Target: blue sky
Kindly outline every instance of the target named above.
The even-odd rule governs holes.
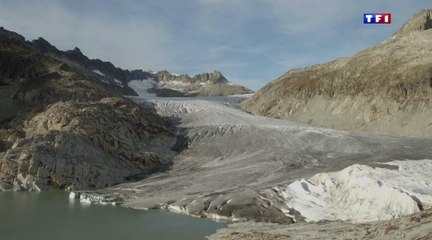
[[[381,42],[390,36],[413,14],[421,9],[432,7],[432,0],[259,0],[111,0],[99,1],[73,0],[46,0],[32,1],[0,0],[0,25],[24,35],[28,40],[42,36],[60,49],[65,50],[78,46],[87,56],[113,62],[117,66],[130,69],[159,70],[165,69],[171,72],[193,74],[217,70],[222,72],[230,80],[256,90],[291,69],[325,62],[340,57],[352,55],[358,51]],[[392,25],[363,25],[363,16],[364,12],[392,12]]]

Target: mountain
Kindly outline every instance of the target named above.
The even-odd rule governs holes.
[[[14,32],[0,28],[0,99],[2,103],[0,107],[0,190],[16,190],[73,189],[89,189],[105,187],[137,178],[162,170],[169,166],[175,153],[171,148],[175,144],[176,138],[162,118],[150,109],[145,109],[122,96],[127,95],[187,96],[196,95],[224,95],[250,93],[251,91],[241,86],[233,85],[219,72],[197,75],[193,77],[186,75],[175,75],[163,70],[157,73],[140,70],[126,70],[115,67],[112,63],[96,59],[90,59],[78,48],[68,51],[61,51],[42,38],[31,41]]]
[[[147,174],[162,170],[170,165],[171,156],[175,153],[169,149],[175,142],[175,138],[161,117],[122,97],[122,93],[115,88],[109,87],[92,74],[88,73],[83,66],[72,61],[72,57],[86,59],[75,50],[64,53],[57,50],[46,42],[39,39],[37,44],[27,41],[19,34],[0,28],[0,99],[2,103],[0,107],[0,190],[26,190],[30,191],[52,189],[89,189],[105,187],[137,178],[141,178]],[[53,52],[48,54],[43,51]]]
[[[193,77],[186,75],[175,75],[163,70],[157,73],[140,70],[124,70],[116,67],[111,63],[96,59],[90,59],[78,48],[68,51],[61,51],[42,38],[31,41],[14,32],[0,28],[0,99],[2,103],[0,107],[0,190],[41,190],[54,188],[83,189],[101,188],[137,178],[162,170],[171,164],[171,159],[175,153],[171,148],[175,142],[175,137],[162,118],[150,109],[146,110],[121,96],[126,95],[188,96],[193,95],[224,95],[250,93],[251,91],[241,86],[233,85],[219,72],[197,75]]]
[[[328,63],[315,65],[301,69],[292,70],[262,88],[250,99],[241,106],[250,113],[312,124],[318,126],[354,131],[363,131],[403,136],[427,138],[432,138],[432,24],[432,9],[426,9],[416,14],[398,31],[391,38],[376,46],[362,51],[351,57],[341,58]]]
[[[144,71],[139,69],[130,71],[115,67],[112,63],[103,61],[98,59],[90,59],[82,53],[79,48],[63,52],[53,46],[43,38],[31,41],[31,44],[40,51],[71,67],[89,77],[97,79],[108,87],[125,95],[138,95],[145,96],[151,94],[165,97],[176,96],[220,96],[252,93],[252,91],[242,86],[236,85],[231,83],[219,72],[199,74],[192,77],[186,74],[180,75],[176,74],[172,74],[165,70],[157,72]]]

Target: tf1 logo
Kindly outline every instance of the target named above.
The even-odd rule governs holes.
[[[364,13],[364,24],[391,24],[391,13]]]

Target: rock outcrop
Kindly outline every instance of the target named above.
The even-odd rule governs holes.
[[[432,9],[424,9],[414,15],[408,22],[404,24],[400,30],[395,33],[395,37],[406,35],[410,33],[408,32],[422,31],[429,30],[427,29],[432,29]]]
[[[386,41],[372,48],[360,52],[352,57],[343,58],[327,63],[290,71],[278,79],[270,83],[261,89],[250,99],[243,104],[243,108],[248,111],[257,114],[307,123],[318,126],[355,131],[364,131],[403,136],[428,138],[432,138],[432,124],[430,120],[432,116],[432,47],[431,10],[423,10],[415,15],[393,36]]]
[[[167,150],[173,142],[171,135],[164,125],[160,123],[161,119],[157,116],[144,110],[130,102],[119,98],[104,98],[97,102],[86,102],[78,101],[58,102],[47,106],[44,110],[25,122],[22,130],[21,137],[2,131],[3,141],[11,146],[0,154],[0,189],[7,190],[43,190],[53,188],[91,189],[105,187],[149,174],[162,169],[170,163],[170,154]]]
[[[222,96],[240,94],[247,94],[252,93],[252,91],[242,86],[233,84],[228,81],[220,72],[216,71],[212,73],[208,73],[198,74],[193,77],[185,74],[181,75],[174,75],[166,71],[161,71],[156,73],[155,79],[158,79],[161,84],[162,89],[168,89],[177,91],[181,93],[185,96]],[[155,89],[152,91],[157,93],[161,90]]]

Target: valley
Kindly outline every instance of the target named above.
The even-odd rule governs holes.
[[[173,159],[173,164],[169,170],[132,183],[127,183],[90,193],[82,193],[82,199],[98,197],[96,203],[102,199],[114,199],[123,206],[140,209],[167,209],[174,212],[226,221],[252,221],[282,223],[325,220],[347,220],[353,222],[364,222],[389,219],[418,212],[432,204],[430,181],[428,176],[432,170],[432,151],[428,147],[432,142],[427,140],[394,137],[381,135],[357,134],[336,130],[313,127],[308,125],[251,115],[235,107],[242,98],[235,97],[167,98],[150,97],[146,99],[134,98],[136,102],[147,108],[154,108],[157,113],[166,118],[177,133],[177,154]],[[389,191],[388,198],[379,197],[378,192]],[[351,211],[348,206],[358,204],[360,208]],[[360,201],[381,202],[376,204],[361,203]],[[398,185],[397,182],[411,182],[409,185]],[[386,210],[390,204],[392,211]]]

